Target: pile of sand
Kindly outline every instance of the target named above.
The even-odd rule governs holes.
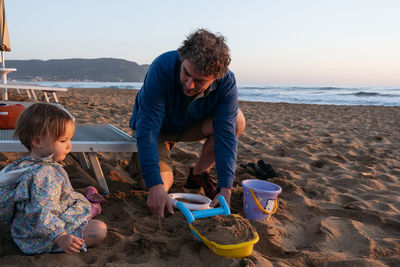
[[[229,245],[242,243],[247,242],[256,238],[256,231],[249,221],[240,216],[228,215],[218,215],[209,217],[197,219],[192,222],[192,226],[197,230],[199,234],[203,236],[209,240],[221,245]]]

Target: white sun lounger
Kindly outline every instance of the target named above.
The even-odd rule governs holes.
[[[19,90],[26,90],[27,93],[29,98],[33,98],[37,101],[37,95],[36,97],[35,91],[42,91],[44,95],[46,102],[51,102],[47,93],[52,93],[54,98],[54,102],[58,103],[58,99],[56,93],[57,92],[64,92],[68,90],[67,88],[52,87],[23,83],[8,83],[6,84],[0,84],[0,88],[3,92],[2,97],[3,100],[8,100],[8,95],[7,90],[10,89],[16,89],[19,93]]]
[[[86,153],[88,157],[88,161],[84,160],[91,165],[99,184],[103,189],[105,193],[110,193],[109,189],[105,180],[104,175],[97,157],[96,152],[137,152],[136,139],[119,129],[110,124],[95,124],[93,125],[76,125],[76,128],[74,136],[71,142],[72,144],[72,148],[71,152],[79,152],[81,159],[86,159]],[[14,130],[0,130],[0,152],[27,152],[28,150],[17,139],[13,139],[13,134]]]

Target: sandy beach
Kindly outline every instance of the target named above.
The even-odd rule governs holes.
[[[130,153],[100,153],[99,158],[111,192],[102,206],[103,212],[98,218],[108,224],[108,236],[103,243],[77,255],[51,254],[28,256],[22,254],[13,242],[9,233],[9,226],[0,224],[0,266],[89,265],[125,266],[129,265],[152,266],[400,266],[400,107],[366,106],[343,106],[273,103],[242,102],[238,103],[246,118],[247,126],[239,141],[236,175],[232,196],[231,212],[243,215],[243,190],[239,182],[256,177],[245,165],[260,160],[270,164],[281,175],[267,180],[281,186],[283,190],[279,197],[278,211],[268,220],[251,222],[261,237],[250,257],[235,259],[217,256],[191,234],[186,220],[179,210],[163,219],[150,214],[145,206],[147,193],[141,189],[135,179],[126,170],[130,157]],[[111,89],[69,89],[68,92],[57,93],[60,103],[75,116],[77,123],[110,123],[131,135],[129,121],[136,91]],[[199,158],[201,143],[179,143],[172,151],[174,166],[175,183],[170,192],[203,192],[183,189],[190,166]],[[63,163],[75,189],[80,190],[93,183],[86,176],[94,176],[91,171],[85,172],[77,164],[72,154]],[[19,153],[0,153],[0,169],[23,154]],[[9,96],[11,100],[29,101],[25,95],[18,96],[14,91]]]

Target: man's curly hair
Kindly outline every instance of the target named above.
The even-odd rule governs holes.
[[[187,37],[180,48],[177,49],[182,60],[187,60],[194,65],[196,69],[206,76],[213,75],[217,79],[222,78],[226,73],[229,65],[231,61],[229,49],[225,42],[225,38],[221,34],[216,35],[204,29],[198,29]]]

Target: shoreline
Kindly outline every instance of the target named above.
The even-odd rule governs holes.
[[[380,88],[375,86],[367,87],[316,87],[302,86],[298,87],[294,86],[256,86],[254,87],[238,86],[240,101],[271,103],[288,103],[299,104],[322,105],[338,105],[361,106],[400,106],[400,96],[398,92],[398,87],[390,86]],[[88,83],[94,87],[87,86],[79,87],[80,82],[70,84],[66,84],[61,82],[50,82],[46,85],[64,87],[72,90],[76,89],[111,90],[139,90],[141,86],[136,83],[130,83],[136,85],[129,88],[119,88],[122,87],[129,87],[128,83],[116,83],[98,82]],[[97,88],[96,83],[104,84],[107,86]],[[259,101],[260,98],[265,101]],[[45,85],[47,83],[39,83]],[[284,99],[287,101],[280,101]]]

